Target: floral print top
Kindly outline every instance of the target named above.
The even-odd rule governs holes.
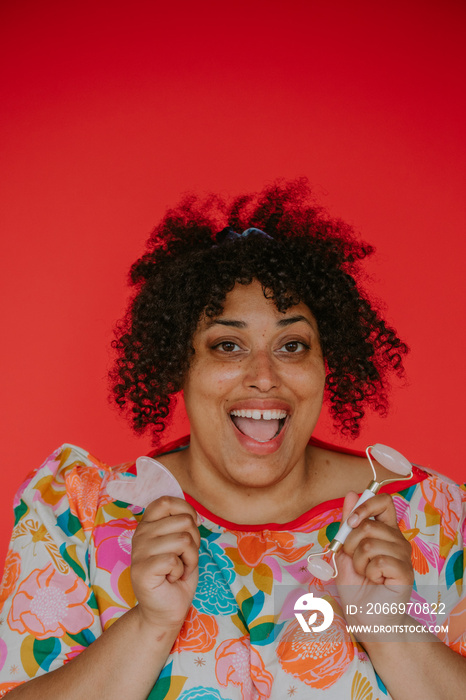
[[[201,541],[198,586],[188,616],[149,697],[158,700],[271,700],[335,698],[357,700],[380,700],[391,697],[363,649],[348,629],[333,585],[319,581],[307,571],[307,554],[325,547],[337,531],[341,517],[342,500],[325,502],[288,524],[244,526],[222,521],[186,495],[200,515]],[[0,590],[0,698],[21,683],[68,663],[136,602],[129,575],[132,536],[144,510],[111,498],[105,489],[109,481],[134,475],[134,464],[110,468],[79,448],[65,444],[28,476],[15,497],[15,524]],[[449,629],[438,633],[441,641],[466,656],[466,600],[463,587],[463,555],[466,490],[443,477],[415,468],[412,481],[390,484],[401,530],[411,543],[415,580],[412,600],[421,602],[416,616],[424,623],[436,621],[431,602],[424,612],[425,590],[444,607],[445,614],[436,620]],[[288,593],[297,589],[329,600],[335,614],[332,624],[324,632],[304,632],[296,618]]]

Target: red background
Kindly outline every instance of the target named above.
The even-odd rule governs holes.
[[[464,308],[464,154],[465,5],[452,0],[375,3],[370,0],[175,1],[167,4],[154,1],[2,0],[0,55],[4,70],[1,89],[1,332],[1,457],[0,560],[5,553],[12,518],[11,499],[23,476],[65,440],[82,446],[111,464],[147,452],[150,440],[135,437],[107,400],[106,374],[111,360],[109,348],[114,321],[122,314],[128,294],[126,276],[131,262],[142,253],[146,237],[165,209],[187,190],[233,193],[257,189],[279,176],[308,175],[325,207],[354,224],[377,249],[377,258],[369,266],[371,290],[387,302],[387,315],[412,348],[406,385],[393,389],[393,409],[386,420],[370,416],[358,446],[377,441],[391,444],[411,459],[459,479],[465,478],[462,455],[465,339]],[[317,435],[336,440],[324,419]],[[170,436],[183,430],[180,420]]]

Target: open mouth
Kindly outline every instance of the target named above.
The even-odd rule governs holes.
[[[260,443],[265,443],[271,441],[279,435],[287,419],[287,412],[283,410],[276,410],[243,409],[231,411],[229,415],[236,428],[243,434],[251,438]]]

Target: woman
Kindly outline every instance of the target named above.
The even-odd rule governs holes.
[[[137,431],[151,428],[159,442],[175,393],[182,389],[191,428],[190,438],[173,448],[157,448],[157,459],[179,482],[186,498],[159,495],[144,509],[134,495],[139,476],[116,501],[110,494],[134,477],[134,464],[111,469],[78,448],[63,446],[29,477],[16,498],[17,519],[3,583],[1,690],[19,698],[92,698],[248,700],[264,698],[459,698],[466,679],[465,603],[462,594],[462,489],[416,468],[410,481],[395,483],[353,511],[352,530],[337,558],[340,571],[335,583],[322,583],[307,570],[307,555],[325,548],[371,478],[365,457],[337,451],[310,439],[326,397],[336,424],[344,434],[357,435],[366,406],[385,412],[387,374],[402,371],[402,358],[407,349],[362,292],[358,282],[360,261],[371,252],[343,222],[330,220],[312,201],[305,181],[270,186],[261,195],[237,198],[230,206],[215,197],[203,202],[190,197],[164,217],[149,242],[147,252],[131,269],[136,293],[114,343],[120,355],[112,376],[116,401],[129,414]],[[294,614],[294,603],[303,592],[328,601],[334,620],[324,632],[304,631]],[[351,634],[346,625],[371,621],[391,626],[389,643],[373,630]],[[450,628],[435,635],[415,629],[419,622],[405,612],[410,601],[424,624],[447,621]],[[390,607],[375,620],[368,616],[376,609],[388,601]],[[378,479],[393,475],[378,465]]]

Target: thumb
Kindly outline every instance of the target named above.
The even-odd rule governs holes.
[[[352,510],[357,502],[359,497],[356,492],[350,491],[346,496],[344,500],[342,514],[342,522],[346,520],[349,516]]]

